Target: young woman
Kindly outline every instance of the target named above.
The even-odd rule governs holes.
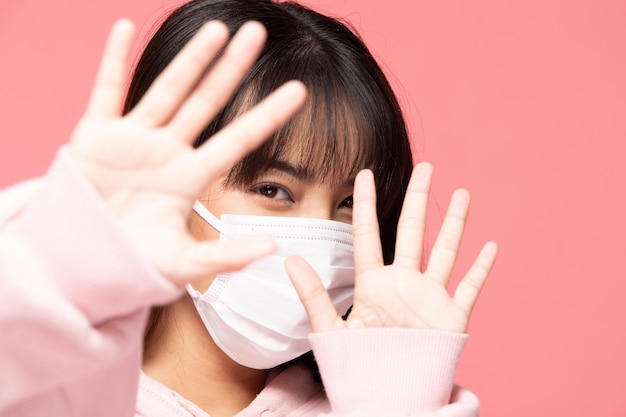
[[[0,394],[2,415],[123,415],[182,416],[452,415],[477,415],[477,398],[452,383],[471,311],[495,257],[495,244],[487,244],[451,298],[446,290],[467,215],[469,196],[465,190],[456,191],[429,260],[422,259],[422,241],[431,167],[423,162],[412,169],[409,143],[400,109],[382,72],[361,41],[342,24],[296,4],[237,0],[194,0],[175,11],[153,36],[136,68],[121,117],[117,116],[130,37],[127,23],[119,23],[113,31],[87,112],[42,184],[10,190],[3,200],[11,202],[0,244],[12,248],[12,258],[1,259],[12,276],[26,276],[25,282],[6,282],[8,313],[0,317],[11,341],[0,351],[9,389]],[[162,305],[152,311],[145,336],[143,364],[137,393],[142,331],[149,305]],[[275,129],[268,142],[241,159]],[[319,382],[310,353],[311,347],[321,375]],[[62,246],[54,241],[62,229],[66,237]],[[169,282],[186,289],[182,296]],[[195,139],[196,151],[185,145]],[[50,201],[44,209],[36,201]]]

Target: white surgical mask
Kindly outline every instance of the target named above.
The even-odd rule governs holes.
[[[200,203],[196,201],[193,208],[205,220],[219,232],[221,241],[245,236],[256,235],[268,236],[274,239],[278,250],[273,254],[255,261],[238,271],[218,274],[206,292],[201,293],[188,284],[187,289],[193,300],[197,310],[214,341],[231,359],[247,367],[258,369],[269,369],[293,359],[310,350],[308,339],[311,329],[308,318],[284,267],[286,257],[296,255],[306,259],[319,276],[330,296],[339,315],[343,315],[351,305],[354,291],[354,263],[351,225],[331,220],[308,218],[240,215],[222,215],[220,221]]]

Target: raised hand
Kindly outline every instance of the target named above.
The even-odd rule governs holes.
[[[422,258],[427,204],[432,172],[431,165],[422,162],[415,167],[407,191],[398,226],[394,264],[384,266],[376,210],[376,195],[373,176],[369,170],[361,171],[355,180],[353,223],[356,274],[354,304],[349,316],[345,322],[336,312],[329,297],[315,273],[303,259],[294,257],[287,260],[286,268],[306,310],[314,332],[356,328],[398,327],[432,329],[459,332],[466,332],[472,309],[495,260],[498,246],[492,242],[487,242],[451,297],[447,288],[457,256],[469,208],[469,193],[465,190],[457,190],[453,195],[442,226],[428,260],[422,269]]]
[[[211,241],[198,243],[188,232],[187,223],[193,201],[214,181],[242,157],[256,147],[300,107],[306,95],[305,87],[297,81],[286,83],[262,102],[222,130],[198,149],[193,149],[190,144],[227,101],[263,47],[266,35],[265,30],[258,22],[244,24],[228,45],[223,54],[205,75],[208,64],[228,41],[229,33],[225,25],[218,22],[209,22],[196,34],[158,78],[135,108],[122,118],[120,111],[134,29],[130,21],[122,20],[114,25],[108,40],[89,103],[83,118],[79,121],[69,144],[69,154],[103,198],[119,221],[124,232],[141,255],[175,284],[181,285],[191,279],[241,267],[252,260],[273,251],[273,243],[263,239],[251,239],[228,246]]]

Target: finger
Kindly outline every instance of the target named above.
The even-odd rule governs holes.
[[[423,242],[426,224],[426,215],[428,198],[432,175],[432,166],[424,162],[419,164],[414,169],[407,190],[398,224],[398,228],[394,260],[394,264],[411,268],[420,269],[421,260],[423,248]]]
[[[219,273],[238,270],[255,260],[273,253],[276,248],[275,242],[270,238],[260,237],[249,237],[227,241],[204,241],[200,242],[193,240],[185,247],[181,249],[180,261],[174,270],[160,271],[176,285],[181,286],[196,279],[202,279]]]
[[[241,27],[220,58],[211,69],[207,76],[201,81],[193,93],[183,105],[170,124],[170,129],[176,137],[187,138],[187,142],[193,141],[206,125],[226,103],[257,58],[263,47],[266,37],[265,27],[257,22],[248,22]]]
[[[453,298],[454,303],[469,317],[487,278],[495,262],[498,249],[497,244],[493,242],[487,242],[484,246],[473,264],[463,279],[458,285]]]
[[[202,166],[206,166],[206,178],[214,178],[229,169],[244,156],[257,147],[296,112],[304,103],[306,96],[306,90],[303,84],[297,81],[290,81],[277,89],[257,105],[221,130],[199,148],[198,156],[204,160]]]
[[[211,21],[202,26],[198,31],[188,42],[159,76],[155,80],[141,100],[128,115],[137,118],[154,127],[163,125],[170,120],[193,89],[211,61],[226,43],[229,35],[228,29],[223,23],[216,21]]]
[[[375,268],[382,267],[384,263],[380,238],[380,231],[377,217],[375,184],[372,171],[368,170],[362,170],[357,176],[355,180],[353,202],[354,200],[353,217],[353,230],[355,266],[355,271],[357,278],[363,272]]]
[[[125,86],[127,65],[134,33],[134,27],[131,21],[123,19],[115,22],[108,37],[85,114],[88,118],[110,118],[118,115]]]
[[[467,190],[459,189],[453,193],[450,204],[440,231],[437,237],[425,272],[427,276],[446,286],[452,272],[458,253],[466,221],[469,208],[470,196]]]
[[[330,297],[316,273],[304,259],[297,257],[289,257],[285,262],[285,267],[295,289],[307,313],[313,331],[314,333],[334,330],[336,321],[338,316]]]

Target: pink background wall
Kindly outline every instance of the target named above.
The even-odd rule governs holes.
[[[305,3],[353,22],[388,71],[408,117],[418,156],[435,164],[432,230],[439,224],[451,190],[462,185],[473,191],[474,205],[460,266],[466,266],[484,239],[499,241],[502,254],[474,315],[470,331],[472,336],[459,370],[458,381],[474,390],[483,400],[483,416],[625,416],[626,328],[625,217],[626,85],[626,3],[617,0],[437,1],[310,0]],[[43,172],[58,146],[65,142],[85,103],[108,27],[116,17],[131,17],[145,34],[155,19],[177,1],[137,0],[79,1],[3,0],[0,10],[0,187]]]

